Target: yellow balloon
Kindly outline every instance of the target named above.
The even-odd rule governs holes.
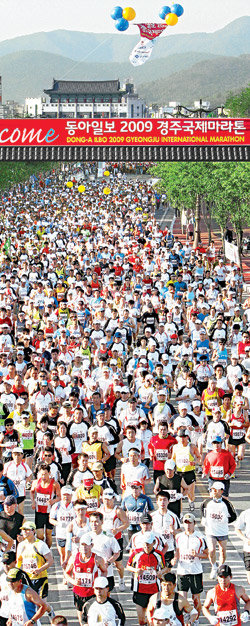
[[[127,7],[123,10],[122,17],[125,19],[129,21],[133,20],[136,16],[136,13],[134,9],[130,7]]]
[[[173,26],[177,24],[178,20],[178,19],[177,15],[173,13],[170,13],[166,16],[165,21],[168,26]]]
[[[68,188],[72,188],[73,186],[73,182],[72,181],[68,181],[66,184],[66,185]]]
[[[108,177],[109,175],[110,177],[110,173],[107,169],[105,172],[104,170],[104,176]]]
[[[79,185],[78,187],[78,191],[81,193],[83,193],[85,190],[85,186],[83,185]]]
[[[106,187],[103,189],[103,193],[106,195],[109,195],[111,192],[110,188]]]

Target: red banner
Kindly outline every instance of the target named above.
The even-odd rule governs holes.
[[[139,23],[137,24],[133,24],[138,26],[139,28],[141,37],[146,38],[150,40],[152,40],[156,38],[166,29],[167,25],[168,24],[148,23]]]
[[[102,145],[112,146],[116,145],[139,146],[194,145],[198,146],[205,145],[250,145],[250,119],[219,118],[163,119],[126,119],[122,118],[100,119],[45,119],[0,119],[0,147],[31,146],[67,146],[72,145],[93,146]]]

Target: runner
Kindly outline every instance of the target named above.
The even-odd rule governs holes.
[[[48,568],[52,566],[53,562],[52,554],[49,548],[45,542],[35,537],[36,531],[35,523],[26,521],[22,527],[23,541],[17,546],[17,566],[28,574],[32,583],[33,587],[40,597],[45,598],[48,596],[48,577],[47,572]]]
[[[103,559],[92,552],[93,544],[93,540],[90,534],[85,534],[80,538],[79,545],[79,551],[74,556],[72,555],[69,560],[65,572],[65,577],[68,582],[73,585],[74,604],[77,610],[77,613],[79,624],[81,624],[82,613],[85,602],[90,598],[94,597],[94,581],[100,571],[104,575],[106,574],[107,570]]]
[[[244,623],[249,620],[250,600],[245,590],[242,586],[237,586],[232,583],[232,570],[228,565],[224,564],[219,567],[217,572],[218,584],[212,589],[208,591],[205,602],[203,606],[203,613],[212,626],[218,623],[223,624],[229,621],[236,626],[240,626],[241,622]],[[244,611],[240,617],[240,602],[241,598],[245,604]],[[214,604],[215,615],[211,615],[210,608]]]
[[[203,572],[201,560],[208,558],[208,548],[204,536],[195,532],[195,516],[189,513],[183,516],[184,531],[176,536],[176,547],[174,557],[172,561],[172,565],[177,564],[178,589],[186,598],[190,588],[192,596],[194,607],[197,610],[199,619],[202,607],[200,597],[203,590]]]
[[[103,530],[112,533],[116,539],[120,547],[120,554],[115,563],[120,578],[119,591],[125,591],[124,576],[124,567],[122,562],[123,556],[123,532],[130,526],[125,511],[120,507],[116,505],[116,495],[114,491],[108,488],[103,491],[103,504],[99,507],[103,515]]]
[[[61,492],[59,483],[52,478],[50,472],[50,466],[42,463],[38,472],[38,476],[37,480],[33,481],[30,492],[32,505],[32,509],[35,510],[35,524],[37,532],[37,538],[43,540],[44,538],[44,529],[45,533],[46,542],[50,549],[52,542],[52,532],[53,526],[49,520],[49,515],[51,510],[51,506],[57,502],[59,502],[61,498]]]
[[[151,597],[147,610],[147,617],[149,624],[153,623],[156,615],[156,610],[164,608],[166,619],[170,621],[174,626],[178,626],[184,622],[184,618],[188,615],[188,621],[186,623],[190,625],[196,622],[198,614],[197,610],[193,608],[186,598],[181,594],[176,591],[176,575],[169,572],[162,576],[161,581],[161,591]]]
[[[219,548],[219,566],[225,562],[226,558],[226,548],[228,539],[229,525],[235,521],[237,516],[236,512],[231,502],[227,499],[223,498],[224,488],[224,483],[215,480],[211,487],[210,494],[211,500],[206,499],[201,505],[202,515],[205,527],[206,538],[209,551],[209,559],[212,566],[210,575],[210,579],[215,579],[217,574],[216,555],[216,547],[217,541]]]
[[[125,622],[125,615],[122,607],[120,603],[109,596],[109,587],[108,578],[99,575],[94,582],[94,591],[95,597],[87,601],[83,607],[82,622],[84,624],[96,623],[98,620],[102,622],[107,622],[115,626],[118,620],[121,626],[124,626]]]
[[[35,591],[26,585],[23,584],[22,580],[22,573],[18,568],[11,568],[8,572],[6,579],[9,584],[10,589],[8,606],[9,608],[9,618],[7,622],[7,626],[11,626],[13,622],[23,626],[28,622],[40,624],[39,620],[46,612],[50,612],[51,608]]]
[[[64,486],[61,490],[61,501],[55,503],[52,507],[49,516],[49,521],[52,526],[55,526],[57,547],[60,558],[61,567],[65,564],[65,557],[66,537],[68,524],[74,519],[75,515],[74,507],[72,501],[72,490],[69,486]],[[65,578],[63,583],[67,584]]]
[[[195,489],[195,483],[196,479],[195,470],[195,459],[200,463],[201,459],[200,454],[198,448],[189,442],[189,435],[186,430],[181,428],[178,433],[179,443],[174,445],[172,452],[172,458],[176,465],[176,469],[181,478],[184,478],[185,482],[188,486],[188,493],[189,507],[190,511],[194,511]]]
[[[159,578],[166,572],[164,557],[162,553],[154,548],[155,536],[152,531],[144,533],[144,544],[142,549],[139,549],[131,553],[126,568],[133,573],[132,585],[133,594],[133,601],[136,606],[139,624],[140,626],[146,623],[146,612],[150,599],[151,595],[158,592],[160,588],[160,582]]]

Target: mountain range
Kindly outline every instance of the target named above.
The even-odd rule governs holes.
[[[194,99],[208,99],[213,104],[225,99],[229,92],[234,92],[244,87],[249,83],[250,69],[250,17],[241,17],[214,33],[195,33],[188,35],[172,35],[169,28],[166,36],[161,36],[157,41],[149,62],[139,67],[133,67],[128,60],[130,52],[139,39],[138,35],[86,33],[82,32],[61,30],[31,34],[0,42],[0,71],[3,87],[3,100],[12,99],[22,103],[26,97],[36,97],[43,94],[43,90],[51,87],[53,78],[73,80],[98,80],[119,78],[121,83],[128,78],[133,80],[140,95],[146,98],[148,103],[155,102],[166,103],[170,100],[179,100],[186,104],[192,104]]]

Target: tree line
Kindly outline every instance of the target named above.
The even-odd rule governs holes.
[[[204,218],[208,230],[209,242],[211,242],[212,220],[215,219],[221,232],[222,245],[224,250],[225,235],[227,228],[232,228],[235,232],[238,249],[241,259],[241,249],[243,229],[250,226],[250,163],[222,163],[204,162],[202,163],[161,163],[151,168],[151,173],[159,179],[157,186],[160,192],[165,193],[170,204],[182,213],[183,211],[192,216],[195,224],[194,241],[194,247],[197,247],[200,241],[200,219]]]

